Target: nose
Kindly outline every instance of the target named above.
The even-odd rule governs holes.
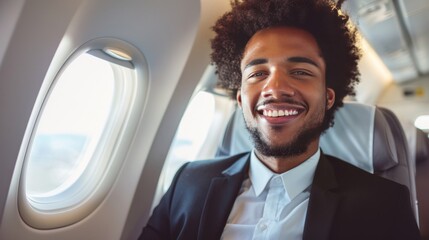
[[[291,84],[290,80],[287,74],[283,73],[280,71],[273,71],[267,79],[265,84],[261,92],[262,96],[266,98],[271,97],[275,99],[280,99],[285,96],[290,97],[295,95],[295,89]]]

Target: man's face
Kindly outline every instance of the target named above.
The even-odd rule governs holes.
[[[258,32],[247,43],[240,66],[242,73],[242,85],[237,94],[237,102],[242,109],[246,124],[254,139],[256,151],[267,156],[281,156],[285,157],[299,155],[305,152],[315,152],[318,147],[319,137],[322,131],[322,124],[326,111],[333,105],[335,94],[333,90],[325,87],[325,74],[326,66],[317,43],[311,34],[303,30],[286,27],[278,27],[265,29]]]

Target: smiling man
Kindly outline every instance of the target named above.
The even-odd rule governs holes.
[[[237,92],[237,102],[242,109],[247,128],[253,137],[255,144],[256,155],[268,168],[277,173],[285,172],[301,163],[317,152],[319,145],[319,137],[323,130],[323,122],[326,110],[332,107],[335,97],[334,89],[326,87],[325,82],[326,68],[324,59],[315,39],[306,31],[291,27],[274,27],[258,31],[249,41],[246,46],[241,63],[242,80],[240,91]]]
[[[340,160],[323,154],[319,147],[319,136],[332,124],[335,111],[342,106],[344,97],[354,92],[354,86],[358,81],[357,64],[360,56],[356,43],[356,33],[349,23],[348,17],[339,11],[341,1],[336,6],[329,0],[245,0],[234,2],[232,10],[221,17],[213,28],[217,35],[212,41],[212,58],[219,76],[219,85],[230,91],[242,110],[246,125],[254,141],[254,151],[220,159],[198,161],[186,164],[179,170],[171,186],[153,213],[142,234],[140,239],[252,239],[325,240],[330,239],[409,240],[420,239],[419,231],[412,212],[407,187],[368,173]]]

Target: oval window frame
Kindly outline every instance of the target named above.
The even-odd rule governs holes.
[[[19,182],[18,199],[18,209],[21,217],[26,224],[37,229],[53,229],[67,226],[78,222],[93,212],[101,203],[107,195],[117,177],[130,145],[145,105],[149,85],[148,80],[149,75],[147,62],[143,54],[134,46],[122,40],[111,38],[96,38],[85,43],[70,55],[53,78],[49,80],[47,91],[38,93],[44,98],[40,105],[36,104],[31,117],[34,121],[29,123],[26,132],[30,137],[22,144],[26,144],[23,165]],[[124,67],[132,68],[135,70],[127,72],[119,70],[119,66],[112,65],[115,81],[115,86],[120,88],[119,93],[114,96],[113,105],[117,105],[109,116],[115,115],[114,119],[108,121],[108,131],[103,132],[100,142],[102,146],[98,146],[95,153],[100,159],[89,164],[82,175],[73,185],[80,184],[81,189],[77,191],[68,189],[64,197],[54,196],[41,203],[36,203],[27,197],[26,188],[26,176],[28,169],[28,157],[41,114],[50,94],[54,88],[55,84],[69,65],[79,56],[85,53],[89,53]],[[126,53],[133,60],[116,59],[104,51],[107,49],[114,49]],[[78,191],[81,196],[68,198]],[[117,80],[126,80],[127,82],[119,84]]]

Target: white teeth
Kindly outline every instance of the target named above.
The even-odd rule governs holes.
[[[278,117],[279,116],[278,111],[274,110],[272,114],[272,117]]]
[[[288,110],[290,111],[284,110],[268,110],[264,109],[263,112],[263,116],[274,117],[291,116],[299,114],[297,110]]]

